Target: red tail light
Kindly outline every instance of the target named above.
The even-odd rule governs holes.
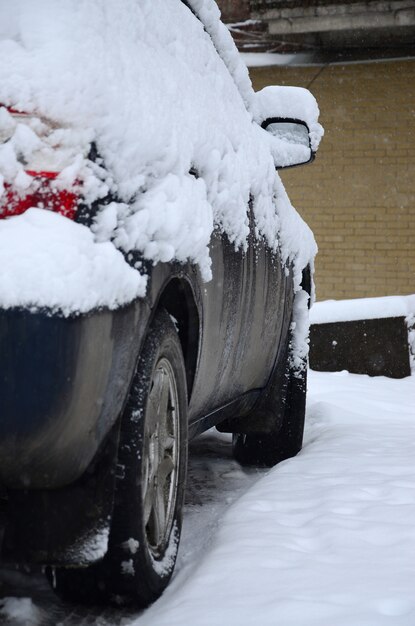
[[[0,219],[22,214],[31,207],[44,208],[60,214],[70,219],[74,219],[76,214],[79,197],[76,194],[67,190],[62,190],[53,184],[60,171],[36,171],[28,168],[25,172],[34,178],[34,183],[27,193],[15,190],[9,183],[4,185],[5,191],[0,197]],[[15,109],[11,108],[6,108],[15,120],[22,123],[30,122],[31,116]]]
[[[0,200],[0,219],[21,214],[32,207],[43,208],[59,213],[70,219],[74,219],[76,214],[78,199],[77,195],[66,190],[60,190],[52,189],[50,182],[56,178],[58,174],[53,172],[36,172],[28,171],[27,173],[35,177],[39,185],[36,191],[23,196],[6,184],[4,193]]]

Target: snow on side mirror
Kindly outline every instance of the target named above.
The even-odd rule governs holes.
[[[304,164],[312,161],[317,150],[324,131],[323,127],[318,123],[319,111],[317,103],[314,97],[306,88],[294,87],[268,86],[255,94],[254,109],[254,120],[269,133],[269,142],[275,165],[277,169]]]
[[[315,154],[311,148],[311,142],[308,127],[306,123],[300,120],[275,118],[268,118],[260,125],[277,140],[280,145],[273,145],[273,152],[276,169],[280,169],[300,165],[306,164],[314,160]],[[278,163],[280,157],[281,164]]]

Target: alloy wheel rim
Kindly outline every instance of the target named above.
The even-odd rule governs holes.
[[[148,548],[154,558],[160,558],[165,550],[172,528],[177,494],[179,451],[179,409],[177,385],[172,366],[168,360],[163,357],[157,363],[153,371],[147,403],[144,432],[142,473],[144,524],[145,532]]]

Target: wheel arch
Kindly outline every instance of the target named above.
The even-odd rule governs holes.
[[[190,399],[196,372],[200,338],[200,317],[194,293],[189,281],[181,277],[172,277],[164,287],[160,295],[155,309],[154,314],[161,308],[164,308],[172,318],[177,330],[183,353],[185,363],[188,398]]]

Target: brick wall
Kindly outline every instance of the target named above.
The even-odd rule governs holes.
[[[317,299],[366,297],[415,293],[415,60],[409,60],[316,67],[293,67],[253,68],[250,73],[256,90],[268,84],[288,84],[309,87],[319,102],[322,122],[326,131],[315,162],[311,165],[280,172],[293,204],[313,229],[319,246],[316,268]]]

